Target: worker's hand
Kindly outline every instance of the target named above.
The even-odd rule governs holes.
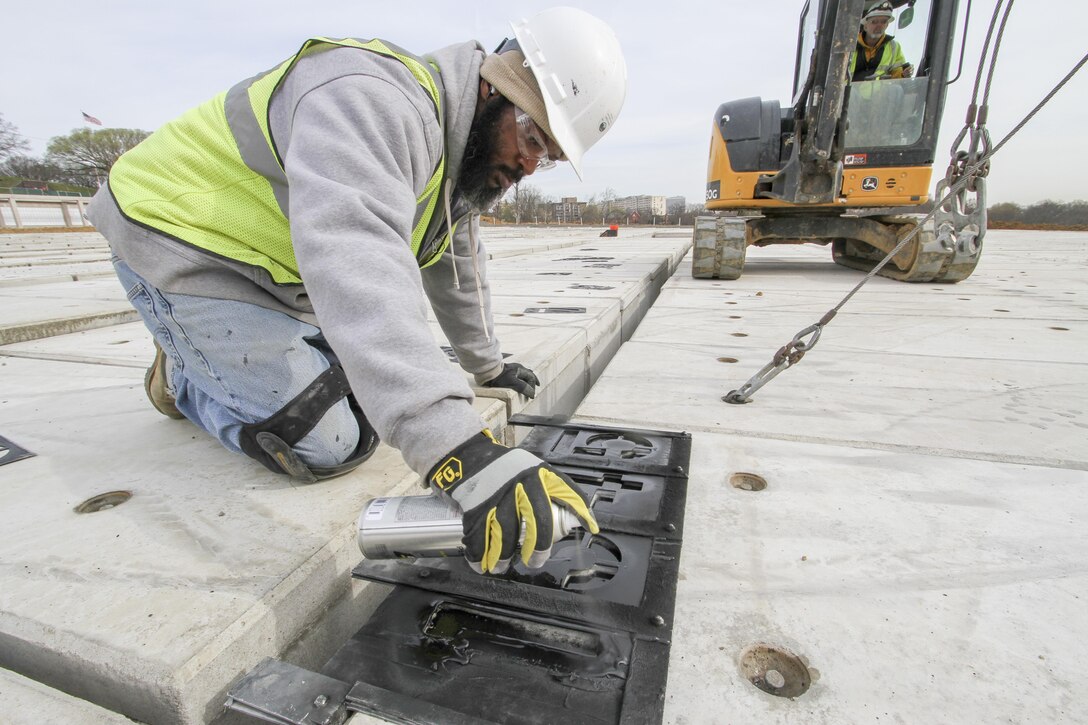
[[[913,71],[913,66],[908,63],[900,65],[894,66],[890,68],[887,74],[887,78],[892,79],[911,78]]]
[[[529,398],[535,398],[536,388],[540,383],[533,371],[520,363],[513,362],[504,364],[502,371],[498,376],[484,384],[485,387],[508,388]]]
[[[468,564],[479,573],[503,573],[510,566],[523,526],[524,537],[520,547],[522,562],[530,568],[539,568],[550,557],[553,540],[553,524],[552,503],[570,509],[590,533],[597,533],[599,528],[589,508],[588,499],[567,476],[526,450],[506,447],[496,442],[489,431],[485,430],[459,446],[442,459],[429,473],[428,482],[436,491],[453,499],[462,508],[465,554]]]

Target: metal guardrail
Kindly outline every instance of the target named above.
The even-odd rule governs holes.
[[[72,196],[14,193],[0,189],[0,228],[63,227],[81,228],[91,226],[85,215],[85,209],[88,198],[81,195]]]
[[[51,190],[43,190],[24,187],[0,187],[0,194],[6,194],[44,196],[83,197],[88,198],[93,197],[93,193],[71,191]]]

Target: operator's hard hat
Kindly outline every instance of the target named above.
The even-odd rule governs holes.
[[[611,28],[600,19],[582,10],[569,7],[557,7],[543,11],[529,19],[522,19],[511,23],[520,51],[537,82],[547,116],[547,125],[537,122],[558,144],[581,180],[581,158],[615,123],[626,96],[627,86],[627,69],[619,42]]]
[[[878,17],[885,17],[889,19],[894,19],[895,16],[893,8],[890,2],[881,2],[868,10],[863,17],[863,21]]]

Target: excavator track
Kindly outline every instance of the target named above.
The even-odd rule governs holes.
[[[831,243],[833,259],[838,265],[869,272],[908,235],[917,228],[923,217],[911,215],[861,217],[841,216],[793,216],[787,217],[697,217],[693,236],[692,273],[693,278],[736,280],[742,275],[747,246],[794,243]],[[972,274],[981,256],[981,241],[970,249],[954,240],[941,240],[932,221],[928,221],[908,244],[896,254],[877,274],[901,281],[955,283],[967,278]]]
[[[965,251],[942,242],[939,238],[932,221],[928,221],[918,232],[912,241],[890,262],[879,271],[879,275],[905,282],[932,282],[953,283],[961,281],[972,274],[981,256],[981,245],[973,251]],[[843,266],[868,272],[880,262],[889,250],[882,250],[853,239],[836,239],[832,245],[833,261]],[[880,223],[896,229],[896,239],[901,240],[916,228],[921,217],[906,216],[875,217]]]
[[[734,280],[741,276],[745,261],[747,243],[746,219],[731,217],[697,217],[693,235],[692,264],[692,278]]]

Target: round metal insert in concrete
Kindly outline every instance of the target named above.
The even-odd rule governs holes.
[[[1059,326],[1051,326],[1049,329],[1057,331],[1069,331],[1070,328]]]
[[[724,363],[737,363],[739,359],[732,357],[717,357],[717,361]]]
[[[731,336],[738,337],[747,337],[748,335],[747,333],[739,332],[734,332],[736,333],[731,333]]]
[[[748,491],[763,491],[767,486],[767,480],[757,474],[746,472],[736,472],[730,476],[729,482],[731,486],[738,489]]]
[[[794,698],[804,694],[810,688],[812,677],[808,668],[798,656],[783,647],[762,643],[758,643],[748,647],[741,653],[739,662],[742,675],[760,690],[777,697]]]
[[[96,495],[84,501],[75,507],[74,512],[82,514],[93,513],[110,509],[125,502],[131,498],[132,493],[128,491],[123,491],[119,490]]]

